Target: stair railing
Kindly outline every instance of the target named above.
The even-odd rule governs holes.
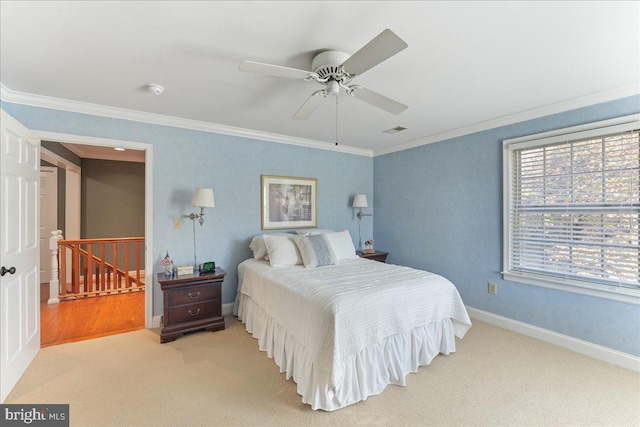
[[[52,232],[50,243],[52,258],[52,279],[50,283],[51,296],[48,303],[55,303],[63,299],[71,299],[145,290],[144,272],[141,268],[141,257],[144,237],[64,240],[61,232]],[[71,265],[69,278],[67,271],[67,264]],[[133,251],[133,267],[129,256]]]

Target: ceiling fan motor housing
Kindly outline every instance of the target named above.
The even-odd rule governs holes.
[[[326,79],[340,81],[342,80],[344,76],[340,68],[340,67],[350,56],[349,54],[338,51],[325,51],[315,56],[312,62],[312,70],[322,79]]]

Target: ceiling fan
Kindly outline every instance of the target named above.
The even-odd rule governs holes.
[[[326,87],[314,92],[293,116],[294,119],[306,120],[328,95],[338,95],[341,86],[347,94],[390,113],[398,115],[409,107],[398,102],[358,85],[351,84],[353,79],[401,51],[409,45],[390,30],[386,29],[351,56],[343,52],[330,50],[320,53],[314,57],[311,67],[313,71],[308,71],[244,60],[239,67],[240,71],[259,73],[271,76],[314,81]]]

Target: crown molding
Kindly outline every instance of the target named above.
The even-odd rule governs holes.
[[[593,105],[626,97],[640,94],[640,83],[635,83],[623,87],[586,96],[510,115],[460,128],[450,131],[425,137],[385,149],[374,151],[374,157],[421,146],[462,136],[492,129],[525,121]]]
[[[27,105],[31,106],[120,119],[233,136],[338,152],[368,157],[374,157],[405,150],[466,135],[580,108],[640,94],[640,83],[631,84],[615,89],[513,114],[463,127],[450,131],[432,135],[380,150],[375,151],[342,145],[336,146],[324,142],[228,126],[212,123],[100,105],[13,91],[0,82],[0,99],[5,102]]]
[[[373,150],[363,149],[341,145],[337,146],[324,142],[270,133],[206,122],[180,118],[120,108],[82,102],[14,91],[0,83],[0,99],[5,102],[91,115],[113,118],[159,125],[233,136],[299,146],[310,148],[332,151],[368,157],[373,157]]]

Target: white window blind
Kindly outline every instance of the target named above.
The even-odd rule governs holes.
[[[508,147],[508,171],[506,216],[508,238],[505,242],[507,251],[505,271],[509,273],[530,275],[543,279],[559,279],[609,289],[613,287],[639,289],[640,251],[639,217],[640,213],[640,153],[638,123],[634,126],[629,124],[513,144]]]

